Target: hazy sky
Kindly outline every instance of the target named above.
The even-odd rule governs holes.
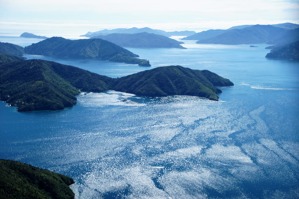
[[[67,36],[74,36],[86,33],[88,31],[95,31],[100,29],[122,27],[149,27],[170,30],[180,30],[185,29],[198,31],[213,28],[227,28],[231,26],[245,24],[269,24],[285,22],[292,22],[299,23],[299,18],[298,14],[299,6],[299,0],[209,0],[205,1],[201,0],[38,0],[0,0],[0,25],[1,29],[0,34],[18,34],[27,31],[48,36],[58,35]]]

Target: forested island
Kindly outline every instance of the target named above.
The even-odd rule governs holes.
[[[182,43],[175,40],[162,35],[151,33],[141,32],[143,33],[128,34],[130,33],[116,33],[105,35],[99,35],[91,38],[100,38],[111,42],[123,47],[140,48],[177,48],[184,49],[184,47],[180,45]]]
[[[112,78],[93,73],[82,69],[53,62],[41,60],[21,60],[18,58],[7,55],[1,55],[1,59],[5,60],[0,66],[0,100],[17,107],[19,111],[50,110],[58,110],[70,107],[76,104],[76,96],[81,92],[102,92],[112,90],[127,92],[140,96],[151,97],[157,97],[173,95],[189,95],[202,97],[213,100],[218,100],[220,91],[217,87],[224,86],[231,86],[234,84],[229,80],[221,77],[209,71],[204,71],[194,70],[178,66],[174,66],[160,67],[120,78]]]

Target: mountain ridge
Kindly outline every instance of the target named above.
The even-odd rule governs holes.
[[[105,60],[115,62],[120,62],[130,64],[137,64],[140,66],[150,66],[149,60],[139,59],[139,56],[131,52],[130,51],[110,42],[100,39],[89,39],[71,40],[60,37],[52,37],[44,40],[35,44],[25,47],[25,52],[28,54],[33,54],[49,56],[60,58],[69,59],[94,59]]]
[[[123,47],[140,48],[177,48],[184,49],[184,47],[180,45],[182,43],[170,38],[169,38],[165,36],[159,35],[158,34],[142,32],[143,33],[136,33],[132,34],[124,33],[115,33],[101,36],[91,37],[94,38],[98,38],[106,40],[116,44]]]
[[[298,24],[288,23],[281,23],[283,24],[262,25],[258,24],[254,25],[246,25],[234,26],[228,29],[222,30],[216,30],[210,29],[212,30],[203,31],[187,37],[183,38],[183,40],[197,40],[197,43],[202,44],[224,44],[228,45],[249,44],[253,44],[266,43],[273,44],[282,43],[286,41],[292,42],[296,40],[298,34],[295,31],[299,26]]]
[[[153,29],[148,27],[139,28],[134,27],[130,28],[122,28],[110,29],[106,29],[98,31],[93,32],[89,32],[81,36],[90,37],[88,38],[99,36],[111,34],[115,33],[132,34],[141,33],[145,32],[148,33],[152,33],[169,37],[172,36],[187,36],[197,33],[194,31],[187,31],[189,30],[183,31],[166,31],[157,29]]]
[[[53,62],[41,60],[25,60],[21,61],[14,61],[10,63],[0,64],[0,100],[17,107],[19,111],[50,110],[60,110],[65,108],[74,106],[76,103],[76,96],[81,92],[104,92],[110,90],[125,92],[147,97],[159,97],[173,95],[189,95],[207,98],[213,100],[218,100],[220,91],[216,86],[233,86],[232,82],[209,71],[202,71],[185,68],[181,66],[166,66],[144,71],[120,78],[115,79],[90,72],[82,69]]]

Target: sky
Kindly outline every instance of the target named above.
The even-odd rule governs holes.
[[[200,31],[210,29],[224,29],[235,25],[256,24],[271,24],[288,22],[299,23],[299,0],[209,0],[205,1],[201,0],[38,0],[0,0],[0,35],[18,35],[25,31],[47,36],[55,36],[76,37],[90,31],[95,31],[103,29],[141,27],[148,27],[166,30],[189,30]]]

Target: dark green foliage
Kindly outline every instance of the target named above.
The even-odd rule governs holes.
[[[24,49],[20,46],[8,43],[6,43],[0,42],[0,54],[10,55],[18,57],[22,57],[24,53]]]
[[[186,68],[179,66],[169,66],[167,67],[161,67],[127,76],[122,78],[117,79],[113,87],[114,90],[125,92],[133,93],[137,95],[155,97],[173,95],[188,95],[204,97],[213,100],[218,100],[218,93],[221,91],[214,86],[232,86],[233,84],[228,80],[208,71],[203,72],[198,70],[194,70]]]
[[[110,78],[93,73],[74,67],[60,64],[53,62],[38,60],[28,60],[24,61],[14,62],[11,63],[0,65],[0,100],[5,101],[10,104],[18,107],[18,111],[49,110],[56,110],[63,109],[66,107],[70,107],[76,104],[76,96],[80,91],[78,90],[89,92],[100,92],[108,90],[113,80]]]
[[[134,60],[134,63],[141,65],[144,63],[144,60],[138,59],[138,55],[134,54],[131,52],[125,49],[110,42],[100,39],[92,39],[70,40],[59,37],[53,37],[29,46],[25,48],[25,52],[29,54],[35,54],[55,57],[67,59],[95,59],[112,61],[117,62],[132,63],[132,60]]]
[[[110,89],[110,85],[115,81],[111,78],[93,73],[88,71],[71,66],[68,66],[60,64],[53,62],[47,62],[51,64],[51,69],[58,75],[68,82],[73,86],[79,89],[84,92],[101,92],[106,91]]]
[[[66,107],[70,107],[76,104],[76,95],[80,93],[76,88],[55,73],[49,66],[49,62],[37,60],[29,60],[27,61],[23,61],[2,65],[0,67],[0,99],[8,103],[18,107],[18,111],[47,110],[55,110],[62,109]]]
[[[165,36],[159,35],[156,34],[143,32],[143,33],[130,34],[118,33],[111,34],[107,35],[98,36],[95,38],[100,38],[111,42],[123,47],[142,48],[179,48],[183,49],[185,47],[182,47],[178,41],[169,38]]]
[[[8,63],[16,62],[21,61],[24,59],[16,56],[14,56],[5,54],[1,54],[0,52],[0,65]]]
[[[63,175],[52,172],[48,170],[41,169],[30,165],[14,161],[8,160],[0,160],[0,199],[49,199],[53,198],[58,199],[70,199],[74,198],[74,194],[68,186],[74,183],[73,179]]]
[[[234,85],[231,81],[216,74],[207,70],[202,70],[201,72],[213,85],[214,86],[220,87],[227,86],[232,86]]]
[[[20,37],[27,38],[32,38],[43,39],[47,39],[47,37],[43,36],[39,36],[31,33],[25,32],[21,34]]]
[[[73,106],[76,102],[76,96],[80,91],[87,92],[101,92],[109,90],[113,90],[132,93],[137,95],[144,96],[155,97],[173,95],[188,95],[204,97],[213,100],[218,100],[218,95],[221,91],[214,86],[232,86],[233,84],[227,79],[221,77],[209,71],[205,71],[193,70],[179,66],[175,66],[161,67],[116,79],[111,78],[93,73],[71,66],[64,65],[53,62],[40,60],[22,60],[0,65],[0,100],[5,101],[10,104],[18,107],[18,111],[49,110],[57,110]],[[4,56],[5,59],[10,59],[8,58]]]
[[[295,61],[299,61],[299,41],[297,41],[292,43],[280,46],[281,45],[275,46],[273,47],[271,51],[271,52],[266,55],[266,58],[273,59],[278,59]]]

